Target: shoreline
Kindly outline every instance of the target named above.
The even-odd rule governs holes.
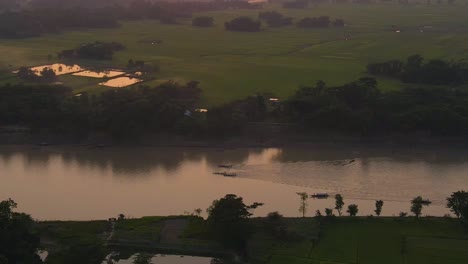
[[[454,137],[434,137],[411,135],[369,136],[348,136],[332,134],[326,135],[322,134],[310,135],[290,133],[269,135],[246,135],[231,137],[224,139],[195,139],[187,137],[176,136],[164,134],[148,135],[131,139],[117,140],[105,135],[98,135],[82,138],[53,134],[9,133],[0,132],[0,146],[27,146],[46,147],[46,146],[99,148],[106,147],[152,147],[189,148],[218,148],[225,149],[248,148],[273,148],[331,146],[357,146],[404,147],[428,147],[456,149],[468,147],[468,138]]]

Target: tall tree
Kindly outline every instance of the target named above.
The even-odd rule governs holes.
[[[464,215],[464,209],[468,207],[468,192],[464,191],[456,191],[458,192],[454,192],[451,196],[447,198],[447,208],[448,208],[459,218],[468,218],[468,215]]]
[[[344,204],[344,200],[341,194],[336,194],[335,197],[335,208],[338,212],[340,217],[342,214],[342,212],[341,212],[345,203]]]
[[[348,207],[347,213],[348,212],[350,216],[356,216],[359,210],[358,211],[358,206],[355,204],[350,204]]]
[[[40,257],[36,254],[40,241],[38,236],[33,231],[33,226],[34,222],[30,215],[14,212],[14,209],[16,209],[17,205],[13,200],[10,199],[0,202],[0,262],[7,260],[6,263],[14,264],[17,263],[41,263]]]
[[[207,209],[208,215],[207,222],[212,233],[215,238],[226,246],[238,250],[244,250],[246,243],[252,232],[251,224],[249,218],[252,214],[250,211],[264,204],[261,203],[255,203],[249,206],[245,204],[242,197],[238,197],[233,194],[227,194],[226,196],[218,200],[213,201],[212,205]]]
[[[309,195],[305,192],[298,192],[297,195],[298,195],[300,199],[300,203],[299,212],[303,213],[302,214],[302,217],[306,217],[305,216],[307,209],[308,206],[307,201],[309,197]]]
[[[411,207],[410,209],[413,214],[415,214],[415,215],[418,219],[419,217],[422,213],[422,209],[423,205],[426,205],[427,207],[427,203],[425,203],[425,200],[420,196],[419,196],[415,198],[411,201]]]
[[[375,208],[376,206],[375,212],[377,216],[381,216],[380,215],[382,211],[383,205],[384,204],[383,200],[377,200],[375,203]]]

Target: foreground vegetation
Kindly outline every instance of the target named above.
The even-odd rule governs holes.
[[[128,219],[122,214],[107,221],[64,222],[60,221],[34,222],[29,215],[14,212],[16,205],[12,199],[0,202],[0,263],[42,263],[36,253],[39,248],[46,249],[49,253],[44,263],[101,263],[108,255],[107,262],[111,263],[124,256],[131,256],[130,252],[172,253],[190,255],[204,255],[223,258],[222,263],[269,263],[273,264],[294,263],[326,264],[331,263],[425,263],[465,263],[468,259],[466,248],[468,244],[468,192],[458,191],[447,198],[447,206],[459,218],[443,217],[420,217],[423,204],[428,206],[431,202],[418,196],[411,201],[411,212],[417,217],[407,217],[405,212],[398,217],[379,217],[384,203],[380,200],[376,201],[376,216],[357,217],[358,205],[348,205],[349,218],[341,215],[345,204],[344,199],[339,193],[335,197],[335,209],[339,217],[334,215],[335,210],[327,208],[325,217],[318,210],[314,218],[305,217],[308,196],[299,193],[300,203],[299,211],[303,213],[303,218],[286,218],[277,212],[270,213],[265,217],[252,218],[253,210],[264,204],[258,202],[247,206],[241,197],[231,194],[213,202],[207,210],[208,216],[206,220],[200,217],[202,210],[197,208],[192,215],[161,217],[145,217],[137,219]],[[149,263],[151,254],[140,254],[135,258],[134,263]],[[120,256],[109,252],[126,252]],[[143,257],[147,262],[140,262]]]

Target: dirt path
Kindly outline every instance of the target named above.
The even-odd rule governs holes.
[[[164,226],[161,232],[161,238],[160,242],[162,243],[171,244],[176,244],[180,243],[180,237],[188,224],[188,220],[186,219],[170,219],[165,221]]]

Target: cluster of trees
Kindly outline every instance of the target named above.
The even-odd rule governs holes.
[[[412,55],[407,58],[406,61],[392,60],[386,62],[370,64],[367,67],[368,72],[374,75],[380,75],[399,79],[404,82],[411,83],[416,83],[436,85],[460,85],[468,83],[468,64],[465,62],[452,62],[436,59],[425,61],[423,57],[419,55]]]
[[[36,264],[43,263],[36,253],[40,243],[39,236],[34,231],[34,222],[30,215],[13,211],[18,206],[13,200],[9,199],[0,202],[0,263],[4,264],[13,263],[25,263]]]
[[[201,90],[196,82],[190,82],[184,85],[169,82],[152,88],[143,86],[127,89],[110,90],[99,95],[89,96],[85,93],[78,97],[73,95],[71,89],[66,87],[42,85],[34,86],[20,84],[0,87],[0,121],[2,125],[21,125],[36,129],[42,129],[51,131],[89,133],[97,131],[127,137],[145,133],[171,132],[194,137],[205,137],[238,135],[252,122],[274,121],[298,124],[304,131],[313,130],[317,132],[335,132],[351,135],[424,134],[428,136],[465,136],[468,131],[468,92],[463,89],[429,88],[409,88],[383,93],[378,89],[376,80],[372,78],[363,78],[341,86],[328,87],[324,82],[319,82],[314,86],[301,88],[291,97],[273,105],[267,95],[252,96],[208,109],[208,113],[192,112],[200,103]],[[137,67],[145,64],[141,62],[133,62],[128,66]]]
[[[229,22],[225,22],[225,29],[231,31],[255,32],[260,31],[262,22],[258,21],[246,16],[242,16],[240,17],[235,18]]]
[[[21,67],[18,71],[17,76],[21,79],[30,82],[41,82],[48,83],[55,82],[57,78],[55,73],[52,69],[45,67],[42,71],[38,73],[34,72],[31,68],[25,67]]]
[[[207,222],[212,236],[227,247],[240,251],[244,250],[247,242],[254,230],[254,228],[250,219],[253,210],[264,204],[255,202],[251,205],[245,205],[242,197],[238,197],[233,194],[227,194],[226,196],[218,200],[213,201],[212,205],[207,209],[208,215]]]
[[[130,2],[124,1],[81,1],[32,0],[28,2],[27,8],[15,9],[8,9],[8,11],[0,12],[0,38],[21,38],[38,36],[44,33],[57,33],[64,30],[80,28],[102,28],[115,27],[119,25],[118,20],[156,19],[162,22],[174,21],[178,18],[190,18],[194,12],[198,12],[231,9],[234,8],[250,9],[259,7],[259,5],[251,4],[246,1],[218,1],[202,2],[198,1],[186,2],[158,1],[134,0]]]
[[[204,27],[210,27],[214,26],[214,21],[213,17],[205,16],[198,16],[200,17],[196,17],[192,20],[192,24],[193,26]]]
[[[299,9],[303,9],[308,7],[309,5],[309,1],[307,0],[293,0],[295,1],[284,2],[282,6],[284,7],[282,8]]]
[[[364,134],[378,134],[423,132],[429,135],[448,136],[458,135],[463,136],[468,130],[468,93],[462,89],[432,88],[405,88],[401,90],[383,93],[378,89],[376,80],[372,78],[362,78],[357,81],[337,87],[327,87],[324,82],[319,82],[313,87],[303,87],[291,98],[285,102],[283,114],[288,120],[300,123],[315,130],[336,131]]]
[[[291,17],[284,17],[281,13],[274,11],[265,11],[267,12],[263,12],[259,13],[259,18],[263,20],[267,23],[269,27],[276,27],[287,26],[292,24],[293,18]]]
[[[125,46],[119,43],[115,42],[99,42],[95,41],[97,42],[91,43],[83,44],[78,47],[74,49],[66,50],[61,51],[57,56],[61,59],[72,59],[77,58],[84,59],[107,60],[111,60],[115,52],[125,49]]]
[[[14,125],[27,126],[35,130],[44,130],[52,132],[59,132],[82,135],[93,132],[104,132],[119,137],[125,137],[150,132],[184,132],[187,127],[197,127],[190,122],[195,122],[196,117],[189,117],[185,115],[186,110],[194,109],[201,93],[196,82],[191,82],[184,85],[173,83],[165,83],[154,88],[144,87],[129,89],[110,90],[98,96],[88,96],[85,92],[79,96],[73,96],[71,89],[63,86],[57,85],[50,86],[44,85],[31,86],[27,85],[19,85],[0,87],[0,118],[2,125]]]
[[[325,28],[330,26],[331,25],[335,27],[342,27],[346,26],[344,20],[340,19],[336,19],[333,21],[327,16],[322,16],[318,17],[310,17],[304,18],[297,22],[297,27],[302,28]]]

